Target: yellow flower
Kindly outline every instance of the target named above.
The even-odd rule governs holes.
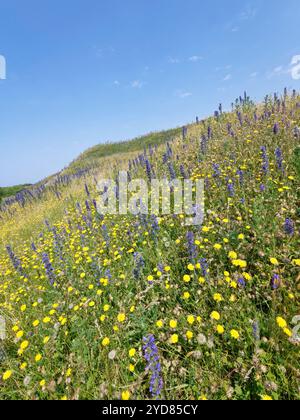
[[[27,363],[25,362],[20,365],[20,370],[25,370],[27,366]]]
[[[106,347],[107,346],[110,344],[110,339],[107,337],[105,337],[102,341],[102,346]]]
[[[170,338],[170,342],[171,344],[175,344],[178,343],[179,338],[177,334],[173,334]]]
[[[22,350],[24,350],[29,346],[29,342],[26,340],[22,342],[20,346],[21,351]]]
[[[300,259],[294,259],[293,262],[295,265],[300,266]]]
[[[156,325],[158,328],[162,328],[163,326],[163,321],[162,320],[158,320],[156,323]]]
[[[273,399],[271,396],[267,395],[262,395],[261,398],[262,400],[267,401],[272,401]]]
[[[278,260],[275,258],[270,258],[270,261],[272,265],[278,266],[279,264]]]
[[[68,368],[66,372],[66,377],[70,377],[72,373],[72,369],[70,368]]]
[[[238,256],[236,252],[232,251],[230,251],[228,255],[230,259],[235,260],[236,260]]]
[[[186,334],[187,339],[190,340],[192,339],[194,335],[192,331],[187,331]]]
[[[221,302],[223,299],[222,295],[218,293],[216,293],[215,295],[214,293],[213,299],[218,302]]]
[[[214,249],[218,250],[222,249],[222,245],[220,244],[215,244],[214,247]]]
[[[47,344],[49,342],[50,338],[51,337],[47,336],[43,339],[43,344]]]
[[[187,318],[188,323],[191,325],[193,325],[195,321],[195,317],[193,315],[189,315]]]
[[[189,271],[194,271],[195,268],[193,264],[189,264],[187,268],[188,268]]]
[[[26,310],[27,306],[25,304],[21,306],[21,311],[24,312]]]
[[[221,325],[217,325],[216,329],[218,333],[218,334],[222,335],[225,331],[224,327]]]
[[[46,317],[43,319],[43,323],[47,324],[48,323],[52,320],[51,319],[50,317]]]
[[[175,320],[171,320],[169,324],[172,329],[175,329],[177,326],[177,321]]]
[[[12,375],[13,372],[10,370],[6,370],[8,371],[4,372],[3,377],[2,377],[4,381],[9,380]]]
[[[277,317],[276,320],[279,327],[284,329],[285,328],[287,327],[287,322],[281,317]]]
[[[219,321],[221,317],[219,313],[217,311],[213,311],[210,316],[212,319]]]
[[[245,239],[245,235],[244,234],[240,234],[238,237],[239,240],[244,240]]]
[[[185,281],[183,282],[189,283],[191,281],[191,277],[188,275],[184,275],[183,280]]]
[[[132,371],[132,374],[135,370],[135,366],[132,364],[130,364],[128,368],[131,373]]]
[[[129,391],[123,391],[122,394],[122,400],[123,400],[125,401],[130,399],[130,395],[131,395]]]
[[[16,337],[18,338],[22,338],[24,334],[24,332],[20,330],[20,331],[17,332]]]
[[[208,398],[204,395],[202,395],[197,399],[199,400],[206,401],[207,399]]]
[[[35,357],[35,361],[38,362],[42,359],[42,355],[41,354],[37,354]]]
[[[85,273],[81,273],[80,276],[81,279],[84,279],[86,275]]]
[[[129,355],[130,357],[134,357],[136,353],[136,349],[132,348],[129,350]]]
[[[292,337],[293,335],[292,331],[288,328],[284,328],[283,331],[288,337]]]
[[[40,323],[39,320],[36,320],[32,323],[33,327],[37,327],[39,324]]]
[[[39,383],[41,387],[44,387],[46,383],[46,382],[44,379],[39,382]]]
[[[105,304],[103,308],[104,312],[108,312],[110,308],[110,305],[106,304],[106,306]]]
[[[230,333],[231,337],[237,340],[240,338],[240,335],[238,331],[233,329]]]
[[[184,292],[183,297],[183,299],[188,300],[190,297],[190,293],[188,292]]]
[[[126,315],[124,313],[120,313],[117,318],[118,322],[123,323],[126,319]]]
[[[149,275],[147,278],[148,281],[151,282],[155,279],[154,278],[152,275]]]
[[[168,272],[172,269],[168,266],[167,266],[164,268],[165,272]]]

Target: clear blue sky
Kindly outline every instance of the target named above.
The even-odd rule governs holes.
[[[212,113],[220,101],[227,107],[245,89],[256,99],[261,99],[264,95],[287,87],[300,89],[299,71],[291,72],[291,59],[300,54],[300,0],[219,0],[211,1],[189,0],[0,0],[0,54],[7,60],[6,80],[0,80],[0,186],[33,182],[61,169],[88,147],[105,141],[125,139],[154,130],[173,127]]]

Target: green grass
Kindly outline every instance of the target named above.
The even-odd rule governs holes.
[[[64,172],[69,173],[75,172],[80,169],[93,167],[99,165],[99,159],[118,154],[141,151],[150,146],[154,147],[155,145],[159,146],[172,140],[181,133],[181,128],[177,128],[159,132],[154,132],[131,140],[119,142],[100,144],[89,149],[83,153],[75,160],[70,164]]]

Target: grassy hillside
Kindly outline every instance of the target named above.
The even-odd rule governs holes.
[[[190,125],[184,140],[181,131],[174,132],[168,146],[156,139],[159,147],[143,150],[144,143],[103,146],[89,150],[41,194],[26,197],[0,210],[0,314],[6,321],[6,337],[1,346],[0,397],[6,399],[201,399],[266,400],[299,399],[299,338],[297,332],[300,286],[299,188],[300,96],[295,94],[267,98],[264,104],[257,105],[241,99],[232,113],[217,114],[198,125]],[[118,170],[127,168],[132,178],[191,177],[205,181],[205,219],[202,227],[185,227],[183,215],[154,217],[98,215],[93,201],[97,199],[96,180],[100,177],[116,178]],[[79,173],[87,166],[89,171]]]
[[[31,186],[28,184],[23,184],[25,185],[20,185],[9,187],[0,187],[0,204],[2,199],[13,196],[19,192]]]
[[[151,133],[132,140],[120,142],[101,144],[91,148],[86,151],[67,168],[65,172],[66,173],[74,172],[83,168],[92,167],[99,165],[99,160],[116,154],[131,153],[141,151],[145,148],[147,148],[161,145],[169,141],[171,141],[180,134],[181,130],[182,129],[178,128],[164,131]]]

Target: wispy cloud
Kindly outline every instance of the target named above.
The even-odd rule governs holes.
[[[248,20],[252,19],[256,17],[257,13],[258,10],[252,6],[248,4],[244,10],[240,13],[239,18],[242,21]]]
[[[131,82],[131,87],[135,89],[141,89],[144,85],[145,83],[139,80],[135,80]]]
[[[292,57],[291,65],[292,67],[290,71],[291,75],[294,80],[300,80],[300,55],[296,55]]]
[[[252,78],[256,78],[259,74],[258,72],[254,72],[250,74],[251,79]]]
[[[192,96],[192,93],[188,91],[184,90],[178,90],[175,92],[175,96],[176,96],[183,99]]]
[[[191,62],[197,62],[203,60],[203,57],[201,56],[195,55],[188,58],[190,59],[187,59]]]
[[[117,80],[116,80],[113,82],[114,86],[120,86],[120,82]]]
[[[232,79],[232,75],[230,74],[228,74],[224,77],[223,81],[228,81]]]
[[[172,57],[168,57],[168,62],[171,64],[176,64],[180,63],[180,60],[177,58]]]
[[[110,46],[106,47],[102,47],[94,46],[93,49],[95,56],[100,59],[107,57],[105,56],[113,55],[116,51],[114,47]]]
[[[274,68],[274,69],[266,73],[268,74],[266,75],[268,79],[272,79],[274,77],[280,76],[287,73],[288,72],[287,69],[283,68],[285,67],[281,65]]]
[[[253,7],[252,5],[248,4],[245,8],[241,10],[241,12],[225,25],[225,30],[235,33],[239,32],[241,28],[241,25],[245,22],[251,20],[255,18],[258,12],[258,9]]]

